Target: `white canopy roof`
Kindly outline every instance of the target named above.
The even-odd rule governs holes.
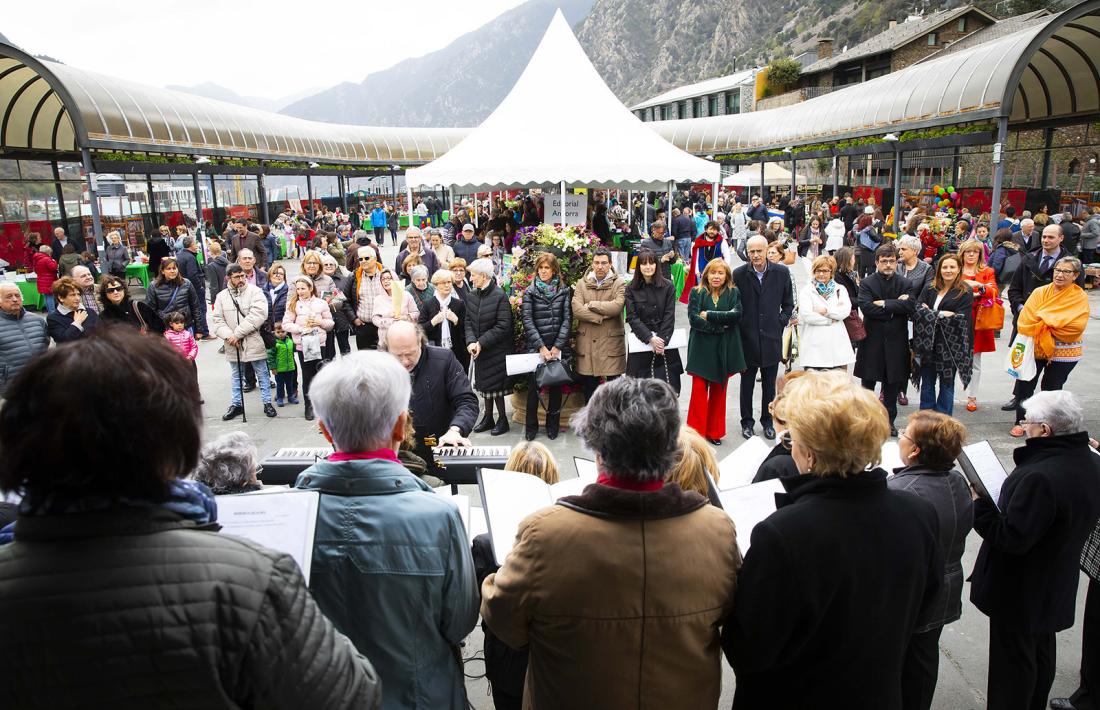
[[[746,167],[735,173],[726,176],[722,181],[722,186],[749,187],[755,187],[760,185],[761,172],[758,165]],[[792,172],[784,168],[777,163],[767,162],[764,169],[764,185],[769,186],[791,186]],[[802,185],[808,184],[804,175],[797,175],[797,184]]]
[[[559,9],[526,68],[507,97],[482,124],[443,156],[406,174],[409,186],[451,185],[461,189],[482,191],[517,186],[554,185],[564,180],[570,186],[663,189],[669,181],[717,182],[721,176],[718,164],[691,155],[679,149],[646,126],[617,99],[596,72]]]

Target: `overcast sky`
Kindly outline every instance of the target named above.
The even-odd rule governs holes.
[[[74,66],[157,86],[214,82],[244,95],[277,98],[309,88],[325,88],[343,81],[361,82],[368,73],[384,69],[405,58],[419,56],[441,48],[461,34],[475,29],[523,0],[309,0],[301,3],[284,0],[166,0],[136,3],[131,0],[53,0],[47,3],[6,1],[0,20],[0,33],[30,53],[47,55]]]

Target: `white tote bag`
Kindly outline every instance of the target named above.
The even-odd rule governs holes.
[[[1035,377],[1037,371],[1035,359],[1035,349],[1033,337],[1018,333],[1008,352],[1005,365],[1007,373],[1012,377],[1018,380],[1028,381]]]
[[[315,331],[301,335],[302,357],[303,361],[308,362],[318,360],[322,357],[320,337]]]

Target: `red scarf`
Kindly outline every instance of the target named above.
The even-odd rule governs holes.
[[[665,482],[661,480],[649,482],[640,482],[635,480],[615,476],[601,472],[598,476],[597,483],[603,485],[624,490],[642,492],[650,492],[657,491],[663,488]]]
[[[396,454],[392,449],[384,448],[374,450],[365,452],[337,452],[329,456],[327,460],[331,462],[377,459],[385,460],[400,464]]]
[[[713,247],[719,245],[723,240],[720,232],[713,240],[708,239],[705,233],[696,238],[692,245],[691,256],[691,260],[685,280],[684,288],[680,297],[680,302],[687,304],[690,297],[690,291],[697,284],[696,269],[698,250],[702,248]]]

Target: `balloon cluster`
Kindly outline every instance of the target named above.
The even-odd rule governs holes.
[[[943,211],[952,216],[956,214],[956,205],[959,198],[959,195],[954,186],[949,186],[945,188],[939,185],[934,185],[933,188],[934,195],[933,202],[939,211]]]

